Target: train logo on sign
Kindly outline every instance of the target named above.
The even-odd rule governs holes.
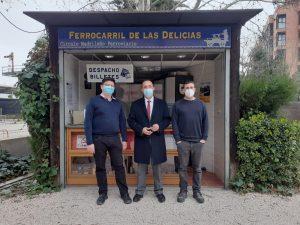
[[[130,79],[131,77],[130,73],[127,69],[123,68],[121,72],[121,76],[127,79]]]

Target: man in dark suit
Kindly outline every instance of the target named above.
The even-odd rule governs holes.
[[[132,104],[127,122],[128,121],[129,126],[135,131],[134,158],[135,162],[138,163],[138,183],[135,196],[132,201],[136,202],[140,201],[146,189],[146,174],[149,164],[151,163],[153,172],[154,182],[154,192],[159,202],[165,202],[165,197],[163,194],[163,186],[161,178],[161,164],[167,160],[166,151],[164,131],[170,124],[170,116],[166,102],[153,96],[154,89],[153,83],[149,80],[147,80],[142,83],[142,90],[144,97],[139,99]]]

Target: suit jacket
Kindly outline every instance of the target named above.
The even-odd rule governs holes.
[[[169,111],[166,102],[160,99],[154,97],[153,107],[151,116],[150,120],[148,119],[145,101],[144,97],[132,103],[128,119],[127,121],[130,127],[134,130],[135,134],[134,155],[134,160],[138,163],[149,164],[151,159],[151,164],[159,164],[164,162],[167,160],[166,151],[164,130],[169,126],[171,120],[170,119]],[[150,127],[154,124],[159,124],[159,131],[153,133],[149,136],[143,134],[141,130],[145,127]]]

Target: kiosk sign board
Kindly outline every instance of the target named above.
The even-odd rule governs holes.
[[[63,27],[58,29],[58,48],[61,49],[188,49],[211,48],[231,48],[231,32],[230,27],[224,26],[190,26],[178,27],[167,26],[165,27]]]
[[[113,78],[118,83],[134,83],[133,66],[132,64],[88,64],[86,65],[87,69],[87,81],[90,82],[99,82],[101,83],[104,78]]]

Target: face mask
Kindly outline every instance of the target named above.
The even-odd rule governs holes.
[[[145,97],[150,98],[153,96],[153,89],[149,88],[145,89],[143,91]]]
[[[192,89],[186,89],[185,92],[185,96],[189,98],[193,97],[195,93],[196,92]]]
[[[103,87],[103,92],[106,94],[112,95],[114,92],[115,88],[111,86],[105,85]]]

